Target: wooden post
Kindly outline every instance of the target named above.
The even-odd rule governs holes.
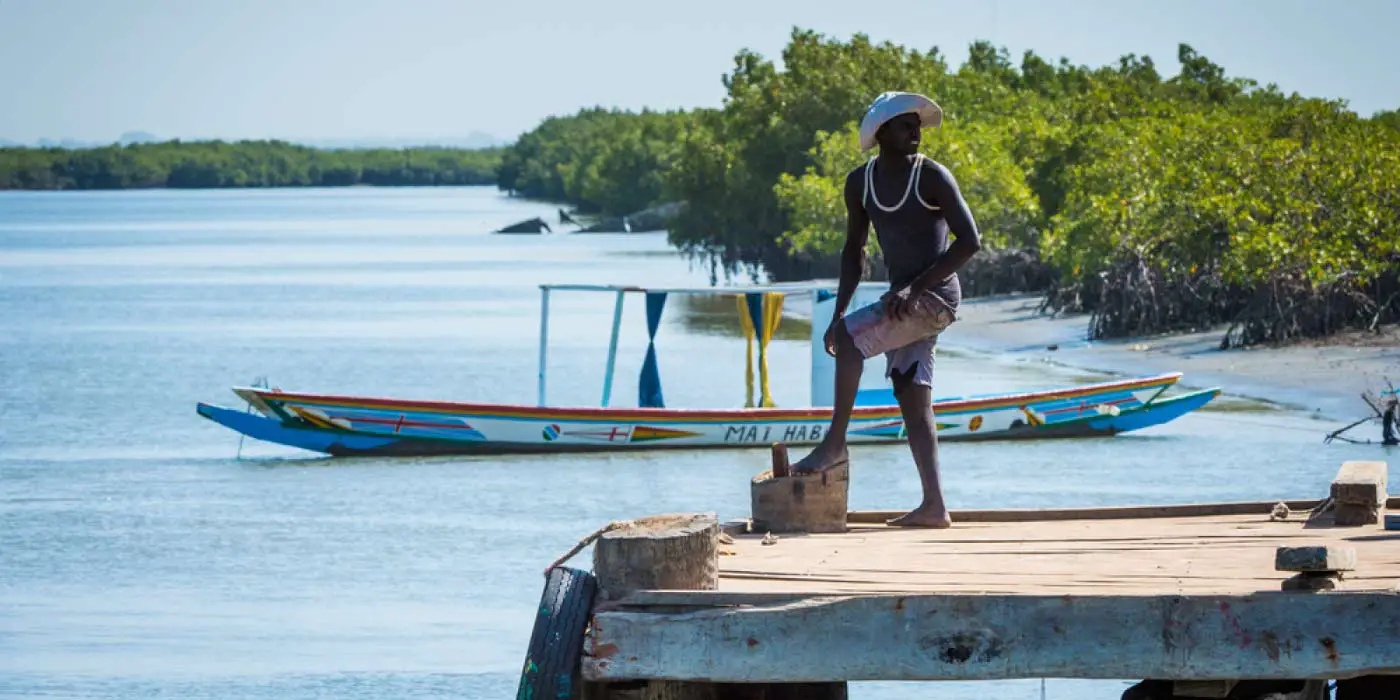
[[[771,447],[771,453],[772,467],[771,472],[773,477],[778,478],[784,478],[789,476],[790,466],[788,453],[786,444],[781,443],[774,443]]]
[[[617,600],[633,591],[662,589],[681,590],[715,590],[718,586],[718,522],[715,514],[670,514],[641,518],[602,535],[594,545],[593,568],[598,580],[600,599]]]
[[[715,514],[669,514],[640,518],[602,535],[594,545],[593,568],[599,586],[598,601],[616,601],[637,590],[715,590],[718,586],[718,553],[719,525]],[[635,683],[585,683],[584,697],[594,700],[718,700],[715,684],[690,682],[648,681]]]
[[[787,446],[776,442],[772,447],[772,469],[755,477],[751,484],[751,530],[755,533],[817,533],[846,531],[849,470],[846,465],[812,474],[791,474]],[[727,684],[719,686],[726,697],[742,698],[750,700],[847,700],[849,686],[845,681],[817,683]]]
[[[788,468],[786,445],[773,445],[771,470],[758,475],[751,481],[751,509],[752,531],[756,533],[826,533],[847,531],[849,467],[845,465],[812,473],[792,474]]]
[[[1387,463],[1382,461],[1349,461],[1343,463],[1331,486],[1330,495],[1335,507],[1334,522],[1336,526],[1354,526],[1375,524],[1381,521],[1381,512],[1387,504]]]

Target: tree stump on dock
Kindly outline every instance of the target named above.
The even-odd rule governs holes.
[[[773,469],[759,474],[751,481],[751,531],[758,533],[820,533],[843,532],[847,530],[849,479],[849,466],[845,464],[814,473],[788,473],[786,449],[776,445],[773,452]]]
[[[598,599],[616,601],[635,591],[661,589],[684,590],[715,590],[718,585],[718,554],[719,524],[715,514],[669,514],[640,518],[601,535],[594,545],[593,569],[599,585]],[[666,681],[631,683],[585,683],[584,697],[593,700],[712,700],[717,698],[715,684]]]
[[[616,600],[634,591],[657,589],[692,590],[712,590],[718,587],[718,544],[719,526],[715,514],[669,514],[642,518],[603,534],[594,545],[594,570],[603,600]]]

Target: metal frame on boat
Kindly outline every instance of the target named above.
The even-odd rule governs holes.
[[[232,389],[257,413],[198,403],[197,414],[252,438],[332,455],[404,455],[538,453],[676,448],[752,447],[781,442],[797,445],[819,442],[830,418],[832,364],[822,347],[823,324],[813,323],[811,400],[806,408],[775,407],[767,383],[766,349],[781,316],[782,299],[793,294],[810,294],[813,318],[822,318],[834,297],[835,282],[719,288],[653,288],[593,285],[542,285],[537,406],[414,400],[289,392],[271,388],[242,386]],[[934,401],[940,440],[1027,439],[1102,436],[1160,425],[1207,404],[1221,392],[1217,388],[1168,397],[1163,393],[1181,378],[1178,373],[1041,391]],[[654,341],[668,294],[720,295],[735,298],[750,353],[757,340],[760,396],[755,402],[751,368],[747,406],[729,409],[668,408],[664,405]],[[561,291],[608,292],[616,295],[601,404],[597,407],[548,406],[546,393],[550,294]],[[638,408],[610,408],[624,295],[638,293],[647,295],[648,350],[639,376]],[[888,390],[864,390],[858,400],[847,435],[851,443],[897,442],[906,439],[899,407],[887,400]],[[879,291],[863,285],[861,293],[878,295]]]

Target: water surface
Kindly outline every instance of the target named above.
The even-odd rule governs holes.
[[[513,698],[545,565],[603,522],[657,512],[714,510],[722,519],[747,516],[749,478],[765,466],[766,450],[576,456],[331,459],[240,438],[194,414],[197,400],[239,405],[227,387],[263,379],[286,389],[420,398],[534,403],[540,283],[705,285],[710,275],[670,251],[663,234],[499,236],[488,231],[533,215],[556,221],[554,206],[506,198],[489,188],[0,193],[0,696],[11,698]],[[1111,439],[944,446],[947,497],[958,508],[1095,505],[1316,496],[1322,494],[1341,459],[1375,457],[1374,447],[1322,444],[1318,422],[1278,411],[1206,411],[1149,431]],[[744,347],[731,303],[671,298],[657,340],[665,397],[672,406],[739,406],[744,402]],[[551,403],[598,404],[613,298],[602,294],[560,294],[553,301],[549,364]],[[952,330],[938,359],[938,395],[960,395],[1067,385],[1104,376],[960,351]],[[907,508],[917,503],[916,475],[903,445],[853,448],[852,508]],[[801,405],[808,397],[808,330],[795,307],[770,351],[773,392],[780,405]],[[1039,698],[1039,681],[990,684],[855,684],[852,697]],[[628,300],[613,405],[634,405],[646,337],[641,297]],[[1125,683],[1050,681],[1047,698],[1117,698]]]

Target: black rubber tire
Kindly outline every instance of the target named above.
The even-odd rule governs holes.
[[[522,672],[516,700],[567,700],[580,697],[581,681],[579,671],[583,642],[597,588],[596,578],[589,572],[559,566],[549,572],[537,614]]]

